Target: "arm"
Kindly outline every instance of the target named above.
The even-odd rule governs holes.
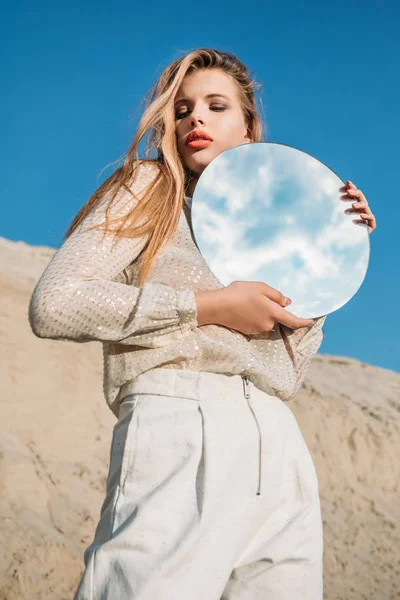
[[[28,315],[32,331],[37,337],[86,342],[97,340],[155,348],[181,339],[189,330],[197,327],[195,295],[191,289],[178,291],[168,286],[146,281],[141,288],[113,281],[121,271],[135,260],[147,242],[146,237],[136,238],[121,238],[114,242],[114,235],[98,230],[89,231],[86,227],[104,222],[107,202],[102,201],[66,240],[56,252],[37,283],[30,300]],[[110,212],[113,218],[131,210],[135,199],[126,191],[120,192]],[[137,197],[156,174],[149,171],[149,166],[141,166],[132,191]]]
[[[326,316],[324,316],[314,319],[314,323],[308,326],[294,329],[277,322],[281,334],[286,340],[293,353],[299,353],[305,356],[316,353],[315,344],[319,346],[323,338],[322,329]],[[224,312],[224,307],[226,303],[226,288],[196,293],[197,311],[198,326],[209,324],[220,324],[221,320],[221,311]]]
[[[273,355],[277,349],[280,353],[283,344],[286,351],[285,359],[275,372],[273,389],[278,397],[286,401],[291,399],[297,392],[301,385],[313,357],[320,347],[323,337],[322,328],[327,316],[323,316],[315,319],[311,325],[294,329],[281,323],[276,323],[276,334],[270,337],[271,347],[268,351],[268,356]],[[227,299],[227,288],[217,290],[197,293],[196,297],[198,313],[198,322],[199,326],[212,323],[219,324],[225,311]],[[257,344],[264,339],[250,340],[250,344]]]

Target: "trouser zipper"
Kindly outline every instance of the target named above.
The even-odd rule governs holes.
[[[262,461],[262,441],[261,430],[255,413],[250,403],[250,397],[249,376],[242,376],[244,389],[244,395],[252,412],[258,428],[259,432],[259,454],[258,461],[259,465],[258,486],[257,495],[261,495],[261,483]]]

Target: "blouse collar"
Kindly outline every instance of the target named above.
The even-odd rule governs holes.
[[[188,196],[185,193],[184,195],[184,199],[188,207],[191,208],[192,204],[192,198]]]

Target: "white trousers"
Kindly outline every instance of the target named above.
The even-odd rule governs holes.
[[[323,596],[323,535],[318,483],[313,461],[292,411],[283,401],[260,390],[241,376],[156,368],[141,375],[128,385],[113,432],[106,492],[93,542],[84,552],[85,569],[73,600],[321,600]]]

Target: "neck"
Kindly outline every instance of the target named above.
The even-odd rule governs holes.
[[[199,176],[192,172],[191,171],[191,175],[187,182],[187,183],[185,187],[185,192],[184,192],[187,196],[192,197],[197,183],[198,182]]]
[[[190,197],[192,197],[194,192],[195,187],[195,183],[194,185],[192,181],[192,183],[187,186],[186,186],[185,190],[185,194]]]

